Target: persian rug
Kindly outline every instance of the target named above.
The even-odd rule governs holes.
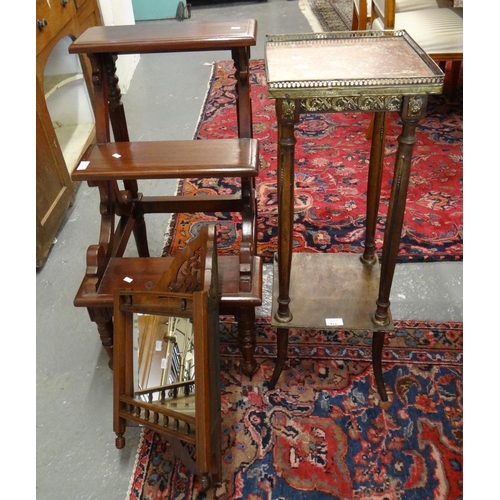
[[[371,141],[365,137],[371,118],[371,113],[304,114],[296,127],[295,180],[294,251],[321,252],[361,252],[364,244],[367,179]],[[460,82],[455,101],[450,102],[445,95],[430,96],[427,116],[418,126],[399,257],[399,262],[418,261],[461,260],[463,252],[462,237],[463,225],[462,171],[463,167],[462,86]],[[258,252],[269,262],[277,248],[278,231],[277,222],[277,125],[274,102],[267,94],[264,60],[251,60],[251,89],[254,137],[259,140],[260,156],[260,172],[256,182],[258,205]],[[236,137],[237,131],[234,86],[234,68],[232,62],[219,62],[215,65],[195,138],[200,140]],[[233,253],[239,244],[239,214],[221,213],[175,214],[168,229],[163,255],[172,255],[176,249],[195,237],[201,224],[218,223],[221,236],[218,249],[222,253]],[[377,248],[381,251],[398,137],[401,131],[401,124],[397,113],[388,113],[384,174],[376,238]],[[187,179],[178,184],[178,194],[233,193],[239,191],[239,183],[233,179]]]
[[[309,22],[313,31],[339,31],[350,30],[352,25],[352,0],[300,0],[299,3],[301,10]]]
[[[275,355],[275,332],[266,318],[259,318],[257,355],[261,365],[251,381],[240,373],[235,324],[226,320],[221,328],[221,379],[222,423],[221,440],[223,467],[222,485],[203,494],[198,488],[198,481],[173,454],[161,436],[148,430],[143,431],[127,500],[180,499],[239,499],[258,500],[269,499],[360,500],[461,499],[463,495],[463,434],[462,323],[430,324],[423,322],[396,322],[396,331],[387,335],[384,350],[384,375],[389,401],[382,403],[376,390],[371,363],[370,332],[291,330],[289,362],[274,390],[267,390],[267,384],[274,366],[269,357]]]

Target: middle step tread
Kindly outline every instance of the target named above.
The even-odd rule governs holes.
[[[72,181],[93,181],[182,178],[253,177],[258,176],[259,157],[257,139],[248,138],[234,139],[154,141],[130,142],[113,142],[93,145],[86,153],[82,161],[72,173]]]

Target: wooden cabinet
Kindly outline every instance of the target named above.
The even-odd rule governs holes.
[[[36,7],[36,147],[36,266],[42,266],[64,218],[67,209],[74,201],[77,184],[71,181],[70,175],[87,147],[94,139],[95,134],[90,63],[85,55],[79,56],[69,53],[67,49],[70,43],[84,32],[88,27],[103,24],[97,0],[37,0]]]

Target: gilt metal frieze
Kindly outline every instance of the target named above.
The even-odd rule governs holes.
[[[402,104],[402,96],[381,95],[365,96],[350,96],[328,97],[312,97],[301,100],[301,112],[334,112],[357,111],[400,111]]]

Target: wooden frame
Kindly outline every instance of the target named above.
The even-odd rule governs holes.
[[[192,22],[171,25],[166,31],[164,24],[155,22],[130,26],[107,26],[89,29],[68,48],[70,53],[88,55],[92,65],[95,96],[97,144],[87,150],[83,163],[71,174],[74,181],[86,181],[100,190],[101,229],[98,243],[88,248],[86,273],[74,301],[75,306],[87,308],[91,320],[95,322],[103,345],[113,365],[113,295],[117,285],[121,286],[125,274],[134,279],[134,289],[140,289],[146,281],[157,278],[164,264],[161,258],[150,257],[145,222],[145,214],[191,212],[240,212],[242,219],[242,239],[237,256],[220,257],[221,314],[234,315],[237,322],[243,372],[250,377],[258,367],[254,356],[255,344],[255,307],[262,304],[262,261],[256,254],[256,233],[257,207],[255,195],[255,178],[258,174],[259,159],[258,144],[252,137],[252,123],[249,74],[250,47],[256,44],[257,21],[248,18],[235,24],[229,21],[211,22]],[[116,74],[115,60],[122,54],[185,52],[229,49],[234,62],[236,101],[238,124],[238,137],[225,140],[195,141],[162,141],[130,142],[125,114]],[[210,177],[238,177],[241,181],[240,194],[204,196],[149,196],[139,191],[138,182],[143,179]],[[144,261],[122,258],[132,234],[136,243],[138,255]],[[110,141],[112,129],[114,142]]]
[[[220,436],[221,429],[220,396],[219,338],[218,322],[220,298],[217,279],[217,255],[214,225],[203,229],[193,245],[167,269],[158,284],[150,290],[138,292],[123,289],[116,292],[114,310],[115,328],[114,405],[114,430],[116,434],[116,446],[120,449],[125,446],[124,434],[128,422],[134,422],[162,434],[172,446],[174,452],[192,472],[200,476],[203,490],[221,481],[221,459]],[[196,374],[195,379],[136,390],[134,382],[134,342],[133,313],[191,318],[193,323]],[[187,445],[196,446],[196,459],[191,458]],[[194,401],[194,411],[180,411],[178,407],[183,403],[191,409]]]

